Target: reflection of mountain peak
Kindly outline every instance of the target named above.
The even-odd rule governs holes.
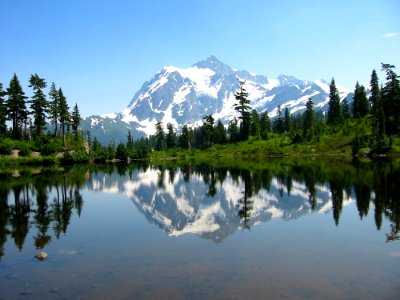
[[[179,236],[190,233],[215,242],[220,242],[226,237],[243,227],[243,221],[239,216],[239,210],[242,209],[245,186],[245,180],[241,178],[235,181],[228,175],[223,182],[215,183],[215,193],[213,197],[208,196],[210,187],[209,174],[193,173],[189,181],[185,181],[181,170],[177,170],[171,173],[154,169],[149,169],[143,172],[134,172],[132,180],[126,181],[120,186],[125,194],[132,199],[137,208],[146,218],[150,222],[155,224],[171,236]],[[276,179],[272,179],[269,191],[263,188],[246,200],[251,202],[251,209],[248,213],[248,226],[268,221],[274,218],[282,218],[286,220],[294,219],[311,212],[311,207],[307,190],[304,184],[295,181],[291,183],[290,196],[287,187]],[[317,201],[316,210],[321,209],[329,205],[329,191],[322,186],[317,189],[316,197]]]

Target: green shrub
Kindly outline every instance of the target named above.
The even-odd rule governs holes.
[[[13,142],[11,140],[7,139],[0,139],[0,154],[5,155],[9,155],[14,146]]]
[[[20,146],[19,156],[29,156],[31,153],[32,152],[28,144],[24,143],[23,142]]]

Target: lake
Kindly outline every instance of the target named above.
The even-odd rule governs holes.
[[[299,159],[272,159],[267,161],[195,163],[196,162],[91,166],[24,168],[0,171],[0,299],[400,299],[400,163],[395,161],[345,162],[337,159],[305,158]],[[34,257],[40,250],[49,254],[45,260],[39,260]]]

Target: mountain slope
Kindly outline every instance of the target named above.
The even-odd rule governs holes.
[[[235,101],[234,94],[239,88],[238,79],[246,80],[245,85],[251,101],[251,106],[261,112],[268,111],[271,118],[276,115],[278,105],[283,109],[288,108],[292,114],[302,112],[305,108],[306,101],[312,96],[316,109],[326,109],[328,101],[329,89],[329,84],[322,80],[316,81],[300,80],[294,77],[282,75],[277,78],[268,78],[262,75],[257,75],[244,70],[237,71],[212,56],[187,68],[180,68],[172,66],[165,67],[149,81],[144,83],[139,91],[138,90],[127,107],[120,112],[101,116],[92,116],[85,119],[82,126],[89,130],[98,129],[94,135],[101,141],[106,140],[97,135],[112,136],[117,140],[122,136],[125,142],[128,129],[132,129],[134,137],[154,134],[156,120],[161,120],[165,126],[169,122],[177,129],[186,124],[190,126],[198,126],[202,124],[204,115],[212,114],[215,120],[220,119],[225,123],[229,122],[236,114],[233,108]],[[348,96],[351,91],[338,87],[342,99]]]

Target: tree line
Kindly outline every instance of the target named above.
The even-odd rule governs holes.
[[[382,70],[386,75],[386,83],[380,86],[377,72],[373,70],[371,76],[369,98],[365,87],[357,82],[355,86],[354,95],[351,104],[347,98],[341,99],[333,77],[330,83],[329,99],[327,111],[315,111],[312,98],[308,99],[303,114],[291,115],[289,109],[285,107],[284,112],[278,105],[276,117],[271,119],[266,111],[260,113],[251,107],[245,87],[245,81],[239,81],[240,86],[235,95],[236,102],[232,105],[238,114],[238,118],[233,118],[226,127],[221,120],[215,120],[212,115],[204,116],[202,126],[194,128],[184,125],[179,134],[171,123],[166,124],[166,131],[163,124],[160,120],[155,124],[156,134],[133,142],[129,131],[127,143],[118,145],[122,160],[128,157],[146,157],[151,150],[161,151],[175,148],[186,149],[205,149],[217,144],[235,143],[252,139],[259,139],[266,140],[274,136],[285,134],[291,138],[292,143],[308,143],[319,142],[322,134],[333,134],[342,131],[348,134],[349,128],[355,128],[356,134],[353,144],[353,153],[357,154],[358,149],[368,146],[375,152],[389,151],[392,141],[391,137],[399,133],[400,125],[400,85],[399,76],[394,72],[395,66],[382,63]]]
[[[47,97],[45,91],[47,84],[45,80],[35,73],[30,76],[29,82],[29,86],[34,94],[30,97],[26,96],[16,74],[14,74],[7,88],[3,90],[3,84],[0,82],[0,138],[8,138],[14,140],[32,140],[40,143],[45,136],[51,137],[61,137],[63,146],[65,149],[65,137],[67,133],[72,132],[77,137],[81,118],[77,103],[71,111],[61,87],[57,88],[54,82],[50,85]],[[51,133],[46,127],[49,121],[55,129]]]

